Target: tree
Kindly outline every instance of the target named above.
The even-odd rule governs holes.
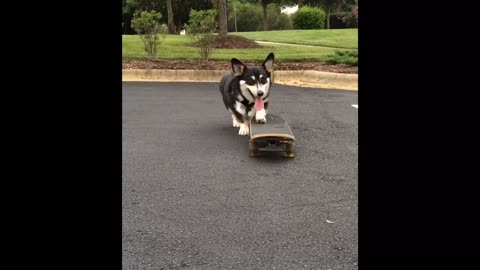
[[[193,9],[190,11],[189,22],[187,28],[188,33],[189,31],[189,36],[192,40],[195,47],[203,60],[208,61],[212,50],[213,50],[213,44],[215,40],[215,36],[213,34],[214,29],[216,29],[217,25],[216,18],[218,9],[214,9],[197,11]]]
[[[326,21],[327,29],[330,29],[330,19],[331,9],[334,8],[340,4],[341,0],[321,0],[320,6],[323,7],[326,12]]]
[[[330,30],[330,18],[331,10],[336,8],[344,2],[344,0],[300,0],[299,3],[299,9],[302,6],[306,5],[316,7],[321,7],[326,13],[326,28]]]
[[[227,19],[227,9],[226,0],[218,0],[218,8],[219,28],[219,35],[226,35],[227,33],[227,26],[228,28]]]
[[[241,32],[258,31],[262,31],[263,27],[262,14],[263,13],[262,8],[258,3],[253,3],[245,1],[238,1],[234,2],[230,2],[230,5],[228,6],[229,12],[228,21],[229,31],[234,33],[235,29],[235,18],[237,22],[237,31]],[[236,18],[234,12],[234,6],[236,9]]]
[[[172,4],[172,0],[167,0],[167,5],[168,29],[169,34],[174,34],[176,33],[174,23],[173,17]]]
[[[144,49],[149,57],[149,58],[153,59],[156,57],[157,49],[161,42],[161,38],[163,38],[163,30],[159,22],[162,17],[161,13],[151,10],[153,11],[143,11],[135,14],[132,20],[132,26],[140,37],[144,45]]]
[[[268,23],[267,10],[268,4],[270,4],[276,2],[280,2],[277,0],[250,0],[247,2],[254,3],[259,3],[262,5],[263,11],[263,29],[264,31],[268,31]]]
[[[354,27],[359,24],[358,23],[358,0],[341,0],[337,8],[337,14],[336,12],[337,18],[338,18],[348,27]],[[345,8],[351,11],[346,11],[346,13],[343,9]]]
[[[262,4],[263,12],[263,29],[264,31],[268,31],[268,25],[267,8],[268,4],[272,3],[275,1],[273,0],[260,0],[261,4]]]
[[[131,0],[122,0],[122,33],[125,34],[133,34],[134,32],[132,28],[131,27],[131,21],[134,15],[135,9],[135,3]]]
[[[154,10],[163,14],[167,14],[161,19],[161,23],[167,24],[169,29],[169,33],[178,33],[189,20],[189,14],[191,9],[200,10],[212,9],[214,3],[218,2],[218,0],[122,0],[123,14],[123,22],[124,34],[129,30],[127,28],[130,24],[130,17],[133,17],[133,13],[150,10]]]
[[[186,24],[188,23],[191,9],[200,10],[208,10],[214,7],[213,3],[219,0],[176,0],[172,1],[173,9],[175,16],[175,24],[178,31]]]
[[[271,3],[272,0],[262,0],[259,2],[261,2],[263,10],[263,29],[264,31],[268,31],[268,25],[267,8],[268,4]]]
[[[268,16],[267,12],[268,8],[268,5],[271,4],[275,3],[280,5],[281,6],[291,5],[296,3],[298,1],[292,0],[248,0],[248,2],[255,3],[259,3],[262,5],[263,11],[263,29],[264,31],[268,31],[269,27],[268,20]]]

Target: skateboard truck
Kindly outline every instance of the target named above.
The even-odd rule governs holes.
[[[249,157],[261,156],[261,152],[284,152],[284,156],[292,158],[295,157],[295,137],[287,123],[284,119],[277,115],[270,114],[266,116],[267,120],[265,124],[257,123],[253,120],[250,123],[249,146]]]

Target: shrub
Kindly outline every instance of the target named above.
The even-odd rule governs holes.
[[[144,49],[149,57],[153,59],[156,55],[158,47],[161,43],[161,39],[165,37],[164,35],[165,31],[159,22],[163,15],[155,11],[145,11],[143,12],[134,14],[134,17],[131,22],[132,28],[137,32],[141,39],[144,45]]]
[[[193,42],[194,46],[197,48],[197,51],[202,59],[208,61],[211,53],[213,49],[213,44],[215,40],[213,33],[217,26],[216,19],[217,11],[214,9],[197,11],[192,9],[190,12],[190,17],[188,25],[186,25],[187,32]]]
[[[294,29],[323,29],[325,26],[325,21],[326,17],[325,13],[322,9],[308,6],[304,6],[294,13],[293,18],[293,25]]]
[[[240,2],[235,4],[237,20],[237,28],[238,32],[263,31],[263,23],[262,19],[263,13],[262,8],[259,4],[243,3]],[[233,11],[233,5],[229,5],[228,24],[228,32],[235,32],[235,15]]]
[[[259,31],[263,31],[263,9],[261,5],[257,3],[254,4],[237,2],[235,5],[237,18],[237,30],[240,32]],[[268,24],[268,30],[284,30],[293,29],[293,27],[290,18],[287,14],[281,13],[280,5],[274,4],[269,4],[267,12]],[[235,17],[233,5],[229,5],[228,24],[228,32],[235,32]]]
[[[336,15],[337,13],[337,17],[346,27],[351,28],[357,28],[358,26],[358,6],[350,4],[349,5],[345,4],[340,4],[339,6],[338,4]],[[344,11],[345,8],[348,11]]]
[[[280,7],[279,7],[275,5],[270,5],[276,7],[276,9],[272,10],[269,9],[268,12],[269,30],[288,30],[293,29],[292,23],[289,16],[287,14],[283,13],[280,12]],[[263,29],[263,21],[262,23],[262,31]]]
[[[336,50],[334,55],[328,55],[324,60],[326,63],[331,64],[343,64],[355,66],[358,66],[358,50],[350,50],[340,51]]]
[[[341,18],[338,17],[336,13],[331,13],[330,16],[330,29],[345,29],[349,28],[346,24],[342,22]]]

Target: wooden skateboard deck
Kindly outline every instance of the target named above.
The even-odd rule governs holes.
[[[282,117],[274,114],[268,114],[266,117],[266,123],[264,124],[255,122],[253,119],[250,124],[249,145],[249,156],[256,156],[260,155],[260,152],[275,151],[283,151],[287,157],[295,157],[295,150],[294,145],[295,137],[287,123]]]

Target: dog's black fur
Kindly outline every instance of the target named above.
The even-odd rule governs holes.
[[[254,66],[248,67],[236,58],[231,59],[232,71],[224,76],[220,82],[220,91],[222,95],[225,106],[232,115],[233,127],[240,127],[239,135],[248,135],[248,123],[254,118],[259,122],[265,123],[268,106],[268,99],[272,83],[272,74],[273,70],[274,54],[270,53],[261,66]],[[259,101],[260,97],[263,101],[263,110],[256,111],[255,104],[255,100]]]

